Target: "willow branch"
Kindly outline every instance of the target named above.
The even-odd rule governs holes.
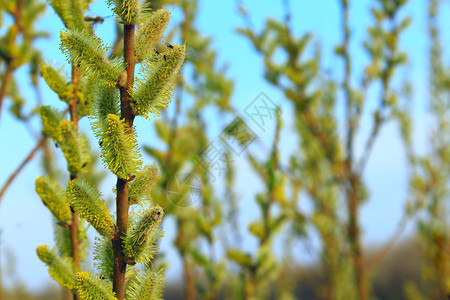
[[[69,227],[71,241],[72,253],[72,257],[74,264],[75,269],[78,271],[80,270],[80,242],[78,238],[79,224],[79,220],[78,215],[71,207],[72,221]],[[78,132],[78,120],[77,109],[78,97],[77,97],[79,77],[79,71],[72,64],[72,73],[73,95],[72,102],[70,106],[70,116],[72,123],[73,121],[75,131]],[[76,291],[72,291],[74,300],[78,300],[81,298]],[[70,180],[73,180],[77,178],[77,174],[70,174]]]
[[[118,176],[116,185],[117,191],[116,205],[117,217],[117,232],[112,242],[113,243],[114,261],[114,272],[113,289],[117,296],[118,300],[123,300],[125,297],[125,280],[126,264],[123,249],[122,238],[126,235],[128,224],[128,213],[129,209],[128,194],[128,182]],[[130,106],[130,98],[129,90],[132,88],[134,80],[135,58],[134,50],[135,29],[134,25],[125,24],[124,27],[124,58],[126,66],[127,81],[125,85],[120,87],[121,109],[121,117],[129,126],[129,130],[131,131],[133,127],[134,115]]]

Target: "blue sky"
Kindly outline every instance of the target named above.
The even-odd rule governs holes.
[[[0,206],[1,256],[3,267],[8,253],[14,253],[16,259],[17,277],[8,277],[8,270],[3,270],[6,284],[22,281],[30,288],[37,288],[51,281],[43,264],[35,255],[36,247],[43,244],[53,244],[53,232],[50,214],[34,192],[34,180],[41,175],[39,160],[34,159],[20,175],[7,192]],[[213,37],[213,47],[218,50],[219,63],[229,65],[227,73],[235,82],[233,102],[238,111],[242,111],[262,91],[283,108],[285,103],[281,94],[264,81],[261,57],[256,55],[249,42],[235,33],[235,28],[244,24],[236,12],[235,1],[204,1],[200,2],[197,25],[204,34]],[[407,190],[406,163],[399,134],[393,123],[382,130],[366,170],[366,178],[370,191],[370,200],[362,209],[364,240],[368,244],[386,241],[394,231],[401,216]],[[414,16],[414,21],[401,40],[401,48],[409,50],[410,64],[400,74],[400,78],[406,75],[415,87],[413,110],[415,119],[414,139],[418,150],[425,151],[426,121],[426,63],[427,45],[424,18],[426,10],[426,1],[411,0],[402,14]],[[311,31],[323,47],[324,66],[335,76],[342,74],[342,63],[333,53],[334,46],[340,42],[339,21],[339,8],[337,0],[291,1],[294,32],[298,35]],[[4,183],[7,177],[34,146],[34,142],[23,125],[14,121],[6,110],[10,103],[6,100],[0,123],[0,141],[7,141],[0,148],[0,184]],[[361,70],[367,60],[361,46],[367,25],[373,22],[368,10],[373,1],[363,0],[354,1],[351,7],[351,25],[353,32],[352,55],[355,70]],[[39,24],[40,28],[51,32],[52,39],[39,41],[36,46],[42,49],[47,61],[64,65],[64,58],[59,51],[59,30],[63,26],[51,8]],[[237,157],[236,166],[238,173],[237,188],[241,198],[240,204],[247,212],[256,211],[252,202],[254,193],[262,187],[254,175],[249,175],[249,169],[244,160]],[[282,6],[270,1],[244,1],[256,28],[261,28],[268,16],[279,18],[283,14]],[[170,281],[179,273],[179,265],[171,246],[173,221],[168,220],[165,225],[166,235],[161,247],[174,260],[168,273]],[[150,124],[142,119],[137,121],[140,145],[148,144],[155,138]],[[34,104],[35,97],[26,77],[26,70],[20,69],[17,75],[24,95]],[[97,26],[97,34],[108,42],[112,39],[113,18],[106,18],[104,24]],[[63,104],[58,101],[53,93],[41,82],[45,104],[62,108]],[[108,16],[112,13],[98,0],[92,7],[92,15]],[[287,145],[287,149],[293,150],[295,142],[288,129],[282,134],[282,145]],[[103,185],[103,194],[111,197],[115,178],[109,177]],[[370,123],[363,123],[358,140],[365,139]],[[244,224],[257,217],[257,213],[248,213],[240,217]],[[282,116],[287,127],[293,123],[287,107]],[[263,144],[270,144],[271,139],[270,133],[259,137]],[[376,87],[370,94],[369,101],[376,101],[377,93]],[[243,247],[249,250],[254,246],[250,237]],[[80,127],[88,132],[89,126],[87,120],[83,120]],[[307,251],[303,249],[304,261],[308,260]],[[173,10],[174,20],[178,18],[178,12]],[[211,132],[212,138],[220,133]],[[448,16],[448,6],[443,13]],[[37,120],[32,125],[39,128]],[[146,156],[146,163],[153,162]],[[254,189],[245,188],[250,184]],[[446,35],[444,41],[450,41]],[[306,200],[305,209],[309,206]]]

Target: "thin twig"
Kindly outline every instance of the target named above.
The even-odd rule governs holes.
[[[27,163],[31,161],[38,150],[42,147],[43,147],[47,139],[47,137],[43,137],[39,142],[32,150],[24,160],[18,167],[10,176],[0,191],[0,203],[5,192],[15,178],[22,170],[26,165]]]
[[[373,146],[378,135],[379,130],[381,126],[382,121],[379,122],[375,121],[375,123],[373,127],[370,135],[365,145],[363,154],[360,159],[358,166],[358,174],[363,174],[365,168],[369,159],[371,153],[373,149]]]

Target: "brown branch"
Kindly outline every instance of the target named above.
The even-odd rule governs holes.
[[[358,191],[360,189],[361,181],[360,173],[354,171],[354,156],[353,152],[356,121],[355,116],[351,85],[350,81],[352,70],[351,60],[349,51],[350,43],[349,10],[348,0],[341,0],[342,18],[342,25],[341,29],[344,40],[342,45],[344,64],[345,69],[344,74],[343,86],[346,104],[346,117],[347,127],[345,169],[344,176],[345,188],[345,196],[347,204],[348,222],[347,237],[350,248],[351,257],[353,261],[354,278],[358,293],[358,299],[363,300],[367,299],[369,295],[368,291],[367,272],[364,262],[364,252],[361,243],[361,226],[359,220],[359,211],[361,200]]]
[[[12,174],[11,174],[6,182],[0,191],[0,204],[2,199],[5,192],[12,182],[22,170],[26,165],[29,162],[34,158],[34,156],[39,149],[44,146],[45,143],[47,139],[47,137],[43,137],[38,143],[32,150],[24,160]]]
[[[75,268],[78,272],[80,269],[80,252],[79,229],[79,220],[78,215],[71,206],[72,221],[69,227],[70,236],[71,240],[72,253],[71,253]],[[78,132],[78,122],[77,107],[78,99],[77,95],[78,91],[79,71],[72,64],[72,76],[73,92],[72,102],[69,108],[70,116],[72,122],[74,126],[75,132]],[[73,300],[78,300],[81,298],[76,291],[72,291],[73,295]],[[77,178],[77,174],[70,174],[70,180],[73,180]]]
[[[359,213],[360,199],[358,195],[358,191],[360,183],[360,177],[352,171],[348,160],[346,165],[347,169],[347,174],[349,185],[345,190],[348,214],[349,214],[347,237],[349,242],[351,256],[353,263],[355,281],[358,291],[358,299],[363,300],[368,299],[367,274],[364,262],[364,255],[361,243],[361,234],[359,220]]]
[[[343,85],[346,103],[347,134],[346,149],[347,160],[351,162],[353,161],[353,145],[355,125],[353,113],[352,109],[353,107],[350,82],[351,72],[351,62],[349,50],[350,38],[349,17],[348,0],[341,0],[342,14],[343,14],[342,27],[341,29],[344,36],[343,47],[343,55],[345,70]]]
[[[69,109],[70,117],[75,127],[75,131],[78,132],[78,122],[79,118],[78,117],[77,111],[78,95],[77,97],[79,82],[79,71],[74,67],[76,66],[72,65],[72,82],[73,88],[72,92],[73,96],[72,98],[72,102]]]
[[[358,166],[358,172],[359,174],[363,174],[365,168],[370,157],[372,150],[380,129],[383,122],[383,120],[379,119],[380,120],[376,119],[374,124],[372,130],[368,139],[365,145],[363,154],[360,159]]]
[[[128,181],[118,177],[116,186],[117,190],[116,206],[117,220],[117,231],[115,236],[112,241],[113,245],[114,259],[114,269],[113,290],[116,294],[117,300],[123,300],[125,297],[125,280],[126,264],[123,251],[122,239],[126,234],[128,223],[128,213],[129,209],[128,194]],[[120,87],[121,109],[121,118],[124,119],[128,126],[128,130],[131,132],[135,115],[133,113],[130,106],[130,98],[129,90],[133,87],[135,63],[134,50],[135,46],[134,43],[135,29],[134,25],[126,24],[124,26],[124,58],[126,66],[126,76],[127,80],[125,85]]]
[[[183,273],[185,281],[185,294],[186,300],[195,300],[195,284],[190,265],[187,259],[187,257],[185,253],[182,257],[183,265]]]
[[[5,96],[8,82],[13,70],[13,61],[11,58],[9,61],[8,59],[6,71],[3,79],[2,84],[0,88],[0,115],[1,117],[2,106],[3,100]]]

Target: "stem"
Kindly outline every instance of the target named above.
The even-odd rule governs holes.
[[[243,274],[244,289],[243,293],[244,299],[254,299],[254,295],[256,282],[256,274],[255,270],[257,269],[252,269],[248,271],[248,274]]]
[[[341,0],[342,12],[343,15],[342,28],[341,28],[344,36],[343,47],[343,56],[344,60],[345,70],[343,85],[346,102],[346,108],[347,130],[347,135],[346,148],[347,158],[352,164],[353,158],[353,145],[355,124],[352,109],[352,102],[350,82],[351,72],[351,62],[349,50],[350,38],[349,17],[348,0]]]
[[[74,67],[76,66],[72,65],[72,78],[73,92],[72,90],[73,95],[72,102],[70,106],[70,115],[71,121],[72,121],[75,128],[75,131],[78,132],[78,121],[79,119],[77,113],[77,107],[78,99],[77,95],[79,82],[79,71]]]
[[[8,58],[7,62],[7,66],[0,90],[0,115],[1,117],[2,106],[3,100],[6,94],[6,91],[9,79],[12,73],[14,66],[14,62],[15,58],[12,56]],[[12,33],[10,41],[10,45],[13,45],[15,41],[17,34],[20,30],[19,25],[20,23],[21,13],[23,5],[23,0],[18,0],[16,8],[13,15],[15,22]]]
[[[358,196],[359,176],[352,171],[349,163],[347,160],[347,173],[349,184],[349,186],[346,190],[346,197],[347,201],[349,218],[348,231],[348,238],[350,246],[351,257],[353,261],[354,275],[355,281],[358,291],[358,299],[363,300],[367,299],[368,294],[367,285],[367,274],[364,262],[363,250],[361,244],[361,235],[359,221],[359,210],[360,200]]]
[[[79,248],[80,242],[78,238],[79,220],[78,215],[71,207],[72,217],[72,221],[69,227],[70,235],[71,239],[72,253],[72,257],[76,271],[80,271],[80,250]],[[78,96],[77,98],[79,75],[79,71],[72,64],[72,73],[73,95],[72,102],[70,106],[70,114],[71,120],[74,126],[75,132],[78,132],[78,119],[77,110]],[[81,298],[75,290],[71,293],[73,293],[73,300],[78,300]],[[73,180],[77,178],[77,174],[70,174],[70,180]]]
[[[353,260],[354,276],[358,291],[358,299],[363,300],[367,299],[367,276],[366,269],[364,264],[363,251],[361,244],[361,235],[359,221],[359,213],[360,199],[358,193],[360,182],[360,173],[353,172],[353,150],[354,142],[355,120],[354,116],[350,82],[351,74],[351,61],[349,51],[350,38],[349,17],[349,9],[348,0],[341,0],[341,5],[343,18],[342,23],[342,31],[344,36],[343,47],[343,54],[345,69],[343,85],[346,102],[347,136],[346,143],[346,156],[345,163],[346,171],[345,173],[348,186],[345,190],[349,220],[348,229],[348,238],[352,260]]]
[[[265,233],[263,237],[260,242],[260,248],[269,241],[272,234],[272,231],[270,227],[271,215],[271,207],[275,201],[274,189],[275,189],[274,183],[276,180],[276,172],[279,168],[278,153],[278,145],[280,136],[281,124],[281,119],[277,116],[276,128],[273,143],[272,149],[267,168],[268,180],[267,184],[268,188],[267,190],[268,196],[268,200],[267,205],[263,207],[263,221],[264,225]]]
[[[2,84],[0,88],[0,115],[1,117],[2,106],[3,100],[5,96],[6,92],[7,85],[8,83],[10,75],[11,76],[13,68],[13,58],[9,59],[7,63],[7,67],[5,73]]]
[[[177,235],[175,239],[175,245],[181,257],[183,264],[184,291],[185,300],[195,300],[196,298],[195,293],[195,289],[194,280],[189,263],[187,257],[188,246],[183,238],[185,235],[184,231],[185,225],[185,220],[182,218],[177,218]]]
[[[71,240],[72,250],[72,257],[76,271],[80,271],[80,256],[79,245],[80,243],[78,239],[78,235],[79,219],[77,214],[71,207],[72,215],[72,222],[69,228]],[[75,290],[72,291],[73,295],[73,299],[75,300],[79,300],[81,298]],[[71,180],[76,178],[76,176],[75,175],[73,179],[71,175]]]
[[[183,270],[185,281],[185,290],[186,300],[195,300],[195,292],[194,279],[191,272],[188,260],[187,259],[186,255],[185,253],[182,257],[183,265]]]
[[[125,280],[126,264],[123,252],[122,238],[126,235],[128,223],[128,212],[129,208],[128,197],[128,182],[118,177],[116,186],[117,190],[116,206],[117,220],[117,231],[115,236],[112,241],[113,245],[114,259],[114,269],[113,290],[116,294],[117,300],[123,300],[125,297]],[[130,98],[129,89],[133,87],[135,63],[134,52],[134,43],[135,29],[134,25],[126,24],[124,27],[124,58],[126,66],[126,70],[127,80],[125,86],[120,86],[121,110],[121,118],[123,118],[127,124],[129,133],[131,132],[135,115],[133,113],[130,106]]]
[[[125,236],[128,223],[128,186],[126,181],[122,179],[118,178],[116,187],[117,191],[116,207],[117,211],[117,232],[115,236],[112,241],[113,245],[114,259],[114,269],[113,290],[116,294],[117,300],[123,300],[125,296],[125,281],[126,265],[124,256],[123,252],[122,237]]]

